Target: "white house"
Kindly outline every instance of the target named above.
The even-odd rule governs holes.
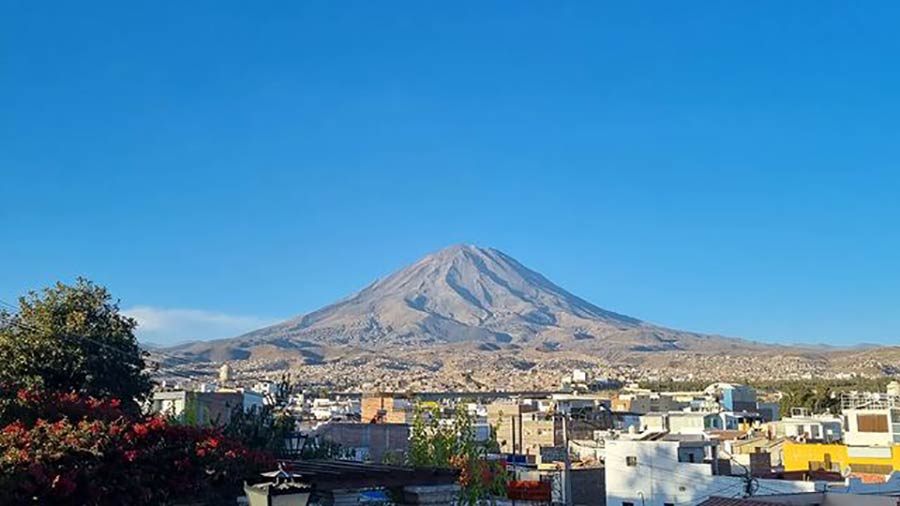
[[[720,416],[715,413],[693,412],[676,412],[663,413],[650,413],[640,416],[640,426],[642,430],[654,432],[670,432],[674,434],[702,434],[708,430],[720,430],[724,429],[724,423]]]
[[[770,434],[773,438],[786,437],[805,442],[815,442],[832,443],[841,442],[843,435],[843,423],[841,419],[828,415],[817,415],[813,416],[796,416],[786,417],[776,422],[768,424]]]
[[[891,446],[900,443],[900,396],[880,393],[855,393],[842,395],[842,411],[845,421],[844,443],[851,446]]]
[[[635,440],[606,440],[605,478],[608,506],[667,506],[697,504],[712,496],[730,497],[741,494],[747,484],[744,477],[718,473],[713,463],[718,462],[717,443],[706,441]],[[758,488],[774,493],[786,493],[812,492],[817,490],[817,484],[812,482],[766,479],[757,479]]]

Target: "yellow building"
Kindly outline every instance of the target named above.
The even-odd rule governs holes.
[[[847,472],[848,466],[850,472],[859,473],[888,475],[893,471],[900,471],[900,445],[895,445],[891,447],[868,447],[850,446],[835,444],[807,444],[786,442],[783,449],[783,459],[785,471],[821,470],[840,472]]]

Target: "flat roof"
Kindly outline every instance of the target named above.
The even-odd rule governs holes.
[[[310,460],[306,461],[284,461],[286,468],[295,479],[312,484],[318,490],[353,489],[380,487],[450,485],[457,482],[459,471],[453,469],[408,467],[338,460]],[[264,476],[277,474],[277,471],[273,473],[264,473]]]

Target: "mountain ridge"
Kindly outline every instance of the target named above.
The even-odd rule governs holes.
[[[764,345],[739,339],[670,329],[599,307],[569,292],[500,250],[461,244],[441,249],[374,282],[350,296],[314,311],[230,339],[187,344],[174,350],[201,360],[233,360],[253,357],[261,347],[267,357],[277,356],[279,348],[287,355],[301,355],[303,360],[325,356],[314,350],[345,346],[361,348],[473,343],[481,349],[524,347],[550,352],[566,349],[597,355],[675,351],[714,352],[718,350],[756,351]]]

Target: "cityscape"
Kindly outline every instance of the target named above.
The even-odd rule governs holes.
[[[900,71],[899,2],[709,2],[469,2],[351,1],[31,2],[0,2],[0,498],[1,506],[900,506]]]

